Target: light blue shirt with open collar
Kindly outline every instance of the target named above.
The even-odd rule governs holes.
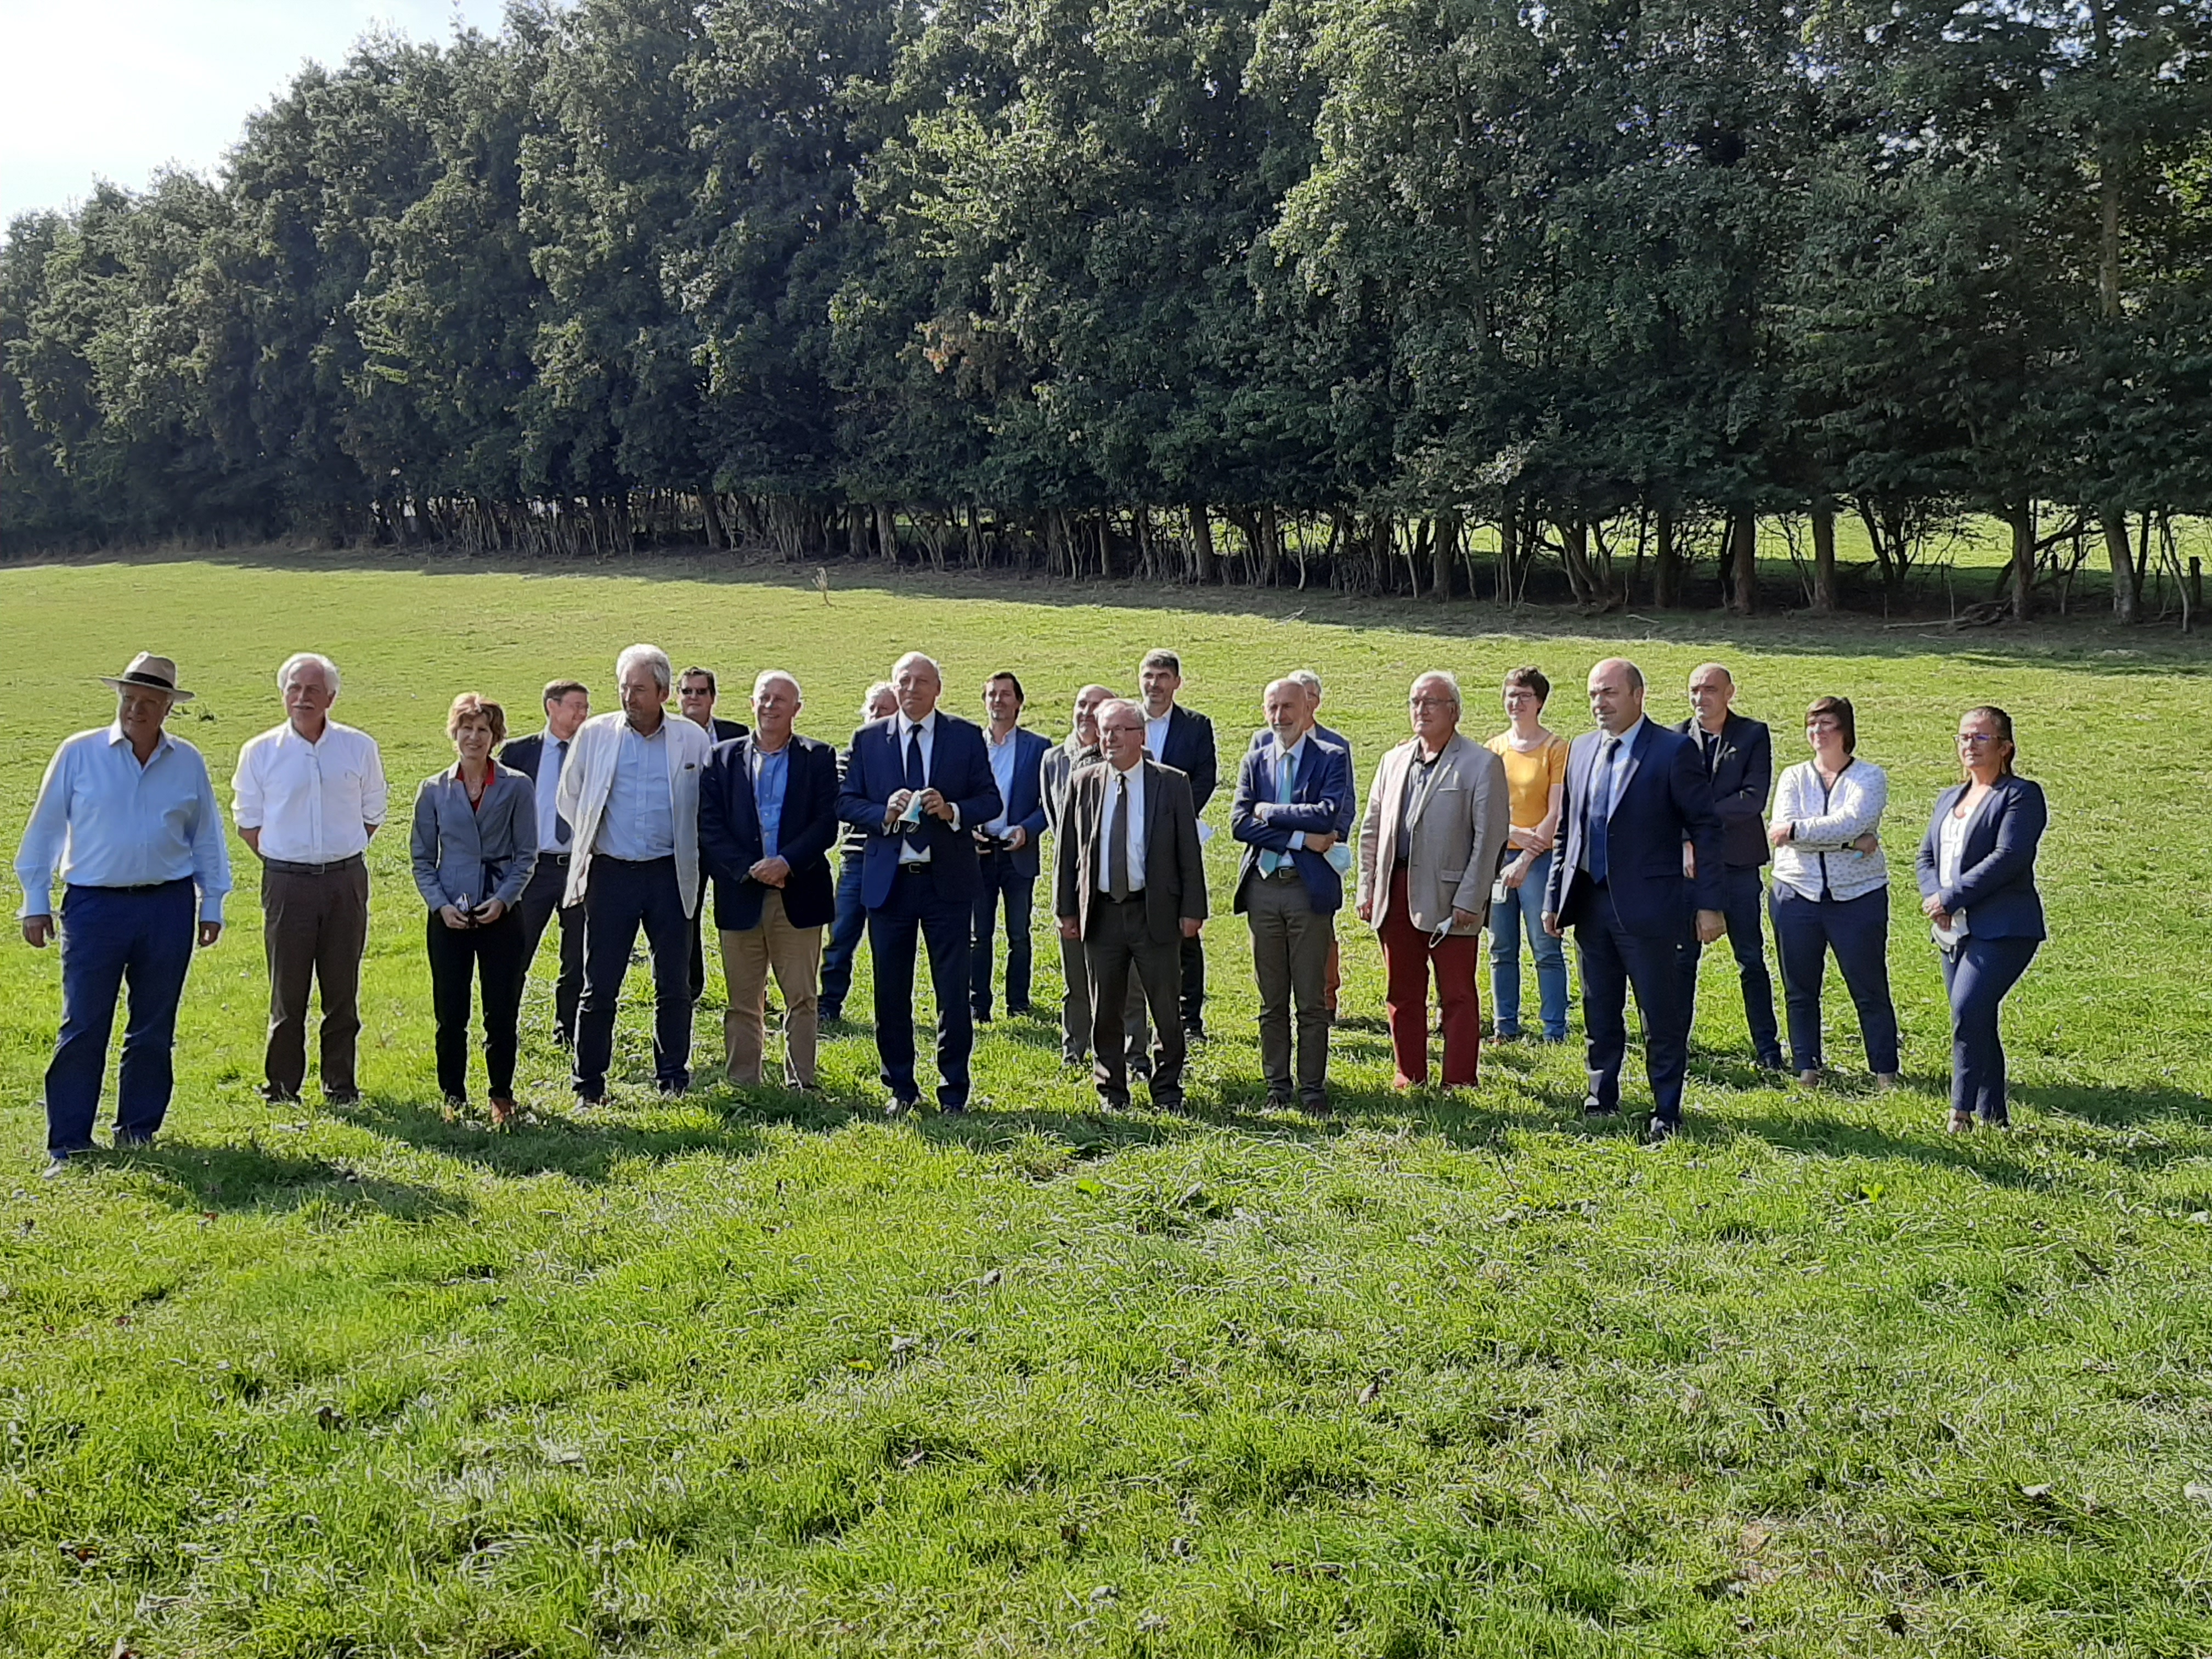
[[[1272,750],[1274,774],[1274,802],[1280,803],[1287,799],[1283,769],[1286,764],[1291,769],[1291,784],[1294,788],[1297,769],[1304,764],[1307,750],[1306,733],[1303,732],[1287,750],[1281,747],[1278,737]],[[1306,832],[1294,830],[1291,835],[1289,846],[1291,850],[1303,850],[1307,845]]]
[[[606,808],[599,822],[595,851],[617,860],[641,862],[674,855],[675,831],[671,800],[668,718],[665,718],[649,738],[626,721],[621,732]]]
[[[1003,805],[1010,808],[1013,797],[1013,781],[1022,728],[1018,725],[1010,729],[1003,742],[993,737],[988,726],[984,732],[988,758]],[[1005,813],[983,825],[984,831],[994,836],[1005,836],[1011,819]]]
[[[201,920],[219,924],[232,881],[222,816],[204,758],[195,746],[163,731],[146,763],[141,767],[119,723],[72,735],[59,746],[46,769],[15,860],[16,873],[25,890],[24,918],[51,915],[52,880],[58,870],[65,884],[106,887],[138,887],[192,878],[201,891]]]
[[[779,846],[781,819],[787,789],[791,740],[787,738],[782,747],[772,751],[760,749],[757,733],[750,749],[750,763],[756,811],[761,830],[763,858],[781,857]]]

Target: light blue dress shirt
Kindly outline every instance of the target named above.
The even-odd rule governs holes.
[[[147,763],[141,767],[118,722],[66,738],[50,762],[19,849],[15,869],[25,891],[24,918],[51,915],[52,880],[58,870],[66,884],[104,887],[147,886],[191,877],[201,890],[201,920],[218,923],[232,881],[222,816],[204,758],[194,746],[164,732]]]
[[[666,718],[649,738],[628,724],[623,726],[608,802],[601,817],[596,839],[596,851],[613,859],[641,862],[674,855],[675,840],[668,767],[667,722]]]
[[[752,783],[757,812],[761,829],[764,859],[778,857],[781,818],[787,787],[789,746],[788,740],[783,748],[769,753],[755,747],[751,754]]]
[[[1010,824],[1009,812],[1013,797],[1013,786],[1021,728],[1017,725],[1002,742],[994,739],[987,727],[985,738],[988,762],[1006,811],[983,826],[985,832],[997,837],[1005,837]]]

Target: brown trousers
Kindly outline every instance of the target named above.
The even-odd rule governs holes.
[[[782,893],[770,890],[764,897],[760,923],[749,930],[721,930],[720,939],[727,989],[727,1009],[724,1023],[726,1076],[733,1086],[752,1086],[762,1083],[766,1039],[766,984],[771,969],[784,1002],[785,1083],[791,1088],[811,1088],[817,1080],[817,1003],[823,927],[795,927],[787,920]]]
[[[270,985],[270,1009],[264,1068],[268,1091],[276,1097],[295,1097],[303,1087],[307,1067],[306,1040],[311,990],[320,986],[320,1081],[325,1097],[356,1093],[360,976],[368,927],[368,878],[365,860],[357,858],[313,875],[264,866],[261,881],[264,949]]]

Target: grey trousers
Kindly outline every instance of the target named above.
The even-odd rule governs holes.
[[[1330,1018],[1325,997],[1328,952],[1334,938],[1333,915],[1312,910],[1303,879],[1261,878],[1255,872],[1246,882],[1244,897],[1261,1006],[1259,1018],[1262,1068],[1271,1097],[1288,1097],[1293,1087],[1292,1007],[1296,1008],[1295,1088],[1302,1105],[1324,1106]]]
[[[1082,1061],[1091,1052],[1093,1018],[1085,949],[1083,940],[1060,940],[1064,986],[1061,1016],[1061,1056],[1064,1063],[1073,1064]],[[1126,1032],[1131,1054],[1142,1057],[1150,1047],[1150,1029],[1141,979],[1133,973],[1125,1000]]]
[[[313,875],[280,865],[264,866],[262,874],[264,949],[270,983],[270,1007],[264,1063],[265,1080],[271,1095],[296,1097],[304,1082],[307,1066],[306,1040],[312,987],[319,983],[322,1017],[319,1036],[321,1086],[325,1095],[346,1096],[356,1092],[360,975],[368,933],[369,884],[365,860],[357,856]]]
[[[1126,1008],[1134,979],[1140,978],[1158,1034],[1149,1082],[1152,1104],[1162,1109],[1179,1108],[1183,1099],[1182,1074],[1187,1052],[1181,1009],[1181,940],[1155,941],[1147,927],[1145,901],[1140,894],[1120,903],[1100,896],[1094,900],[1089,932],[1085,939],[1093,1015],[1094,1078],[1102,1103],[1115,1109],[1129,1104],[1129,1058],[1143,1050],[1128,1042]]]

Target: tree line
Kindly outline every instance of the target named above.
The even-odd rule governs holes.
[[[2127,621],[2172,548],[2172,519],[2212,510],[2212,3],[2188,0],[538,0],[440,46],[372,36],[337,70],[309,67],[247,125],[216,179],[167,173],[140,194],[100,185],[76,212],[18,216],[0,253],[0,521],[11,550],[307,532],[338,541],[605,553],[684,542],[1085,576],[1673,605],[1702,569],[1737,611],[1759,605],[1759,525],[1783,519],[1812,606],[1896,599],[1947,526],[1987,514],[2011,538],[2001,598],[2017,616],[2093,558]],[[1838,562],[1838,522],[1863,535],[1872,563]]]

